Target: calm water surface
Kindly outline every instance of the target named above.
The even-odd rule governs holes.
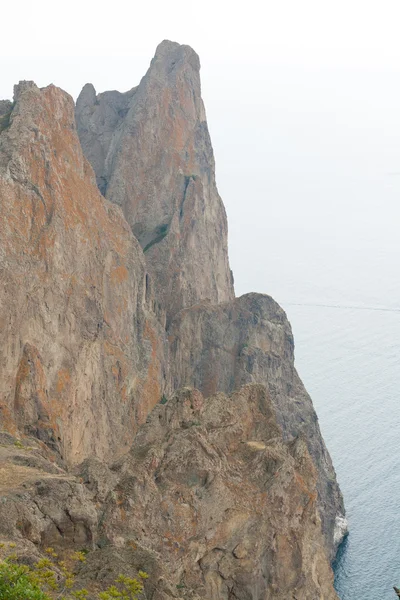
[[[396,598],[391,587],[400,583],[400,414],[399,407],[400,385],[400,313],[350,309],[334,309],[318,307],[287,307],[295,334],[297,366],[312,397],[319,417],[322,431],[333,460],[345,501],[351,533],[339,553],[335,568],[337,592],[341,600],[375,600]]]

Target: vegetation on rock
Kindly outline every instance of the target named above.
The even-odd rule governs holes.
[[[89,598],[89,590],[82,588],[77,590],[74,571],[76,563],[86,561],[85,552],[76,552],[72,554],[65,560],[61,560],[51,547],[45,551],[49,557],[40,559],[32,566],[19,563],[16,554],[9,555],[0,562],[0,600],[84,600]],[[143,590],[143,581],[149,576],[144,572],[139,570],[138,579],[125,576],[120,574],[114,584],[90,597],[100,600],[136,600]]]

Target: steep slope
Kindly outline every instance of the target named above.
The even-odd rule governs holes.
[[[156,406],[146,424],[140,426],[130,453],[108,469],[96,461],[88,460],[78,469],[79,479],[55,469],[35,451],[29,453],[12,445],[0,447],[0,467],[6,472],[17,468],[18,475],[8,490],[2,493],[7,502],[0,503],[0,541],[15,539],[17,551],[29,556],[50,545],[58,550],[69,548],[92,550],[78,577],[89,587],[97,581],[111,581],[122,570],[131,574],[144,568],[150,575],[145,597],[162,600],[173,597],[218,600],[259,600],[263,599],[338,600],[333,588],[333,578],[325,552],[316,503],[316,473],[304,442],[282,443],[282,431],[276,421],[270,398],[264,386],[244,386],[230,397],[220,393],[204,399],[198,391],[184,389],[173,396],[166,405]]]
[[[220,393],[204,399],[199,392],[187,389],[179,392],[164,406],[158,406],[138,433],[129,456],[121,460],[114,468],[119,478],[114,498],[109,502],[104,521],[104,532],[115,540],[129,534],[161,555],[167,571],[180,586],[195,589],[200,596],[219,600],[275,598],[285,600],[291,595],[299,599],[336,598],[332,584],[333,579],[326,557],[316,503],[316,474],[305,444],[299,440],[291,444],[282,444],[282,432],[277,423],[271,401],[264,386],[247,386],[228,397]],[[142,527],[144,521],[149,523],[144,532]]]
[[[108,458],[130,446],[135,428],[161,396],[164,377],[163,369],[164,333],[153,311],[154,300],[149,289],[141,248],[132,235],[119,209],[102,198],[96,187],[92,170],[83,155],[75,129],[73,100],[68,95],[53,86],[40,90],[32,83],[24,82],[15,88],[15,106],[8,104],[7,124],[0,133],[0,424],[10,430],[36,436],[50,446],[68,463],[78,462],[90,454]]]
[[[217,303],[234,299],[233,282],[228,262],[226,213],[216,187],[214,158],[200,91],[199,60],[192,48],[164,40],[158,47],[150,68],[138,87],[125,94],[106,92],[97,96],[92,85],[85,86],[77,101],[76,114],[78,132],[84,152],[94,168],[99,188],[108,199],[122,207],[126,218],[145,253],[147,266],[154,279],[158,300],[166,311],[168,322],[179,310],[205,299]]]
[[[103,571],[125,565],[149,570],[156,583],[145,592],[152,599],[207,597],[211,600],[286,598],[335,600],[329,560],[335,550],[334,527],[343,512],[343,502],[312,404],[294,368],[293,337],[284,311],[269,297],[254,293],[234,300],[226,246],[226,216],[215,186],[213,155],[200,94],[198,57],[189,47],[163,41],[141,85],[127,93],[109,92],[97,96],[92,86],[84,86],[76,112],[83,146],[97,177],[83,155],[74,120],[72,98],[53,86],[41,90],[27,81],[16,87],[14,102],[0,102],[0,428],[17,435],[34,450],[26,450],[7,436],[0,437],[0,536],[18,542],[20,551],[38,552],[49,545],[93,550],[82,578],[108,577]]]
[[[238,298],[233,302],[215,306],[201,304],[181,311],[173,321],[169,330],[171,364],[169,390],[188,385],[198,388],[205,396],[221,391],[229,394],[247,383],[262,383],[268,391],[285,439],[292,440],[301,437],[305,442],[316,467],[317,477],[318,503],[324,532],[327,538],[332,558],[343,535],[343,521],[344,511],[343,500],[329,454],[324,443],[312,403],[294,367],[294,343],[291,328],[285,313],[273,299],[265,295],[252,293]]]
[[[310,399],[294,368],[294,345],[289,323],[283,311],[268,297],[254,294],[235,300],[228,279],[229,268],[226,240],[226,217],[215,186],[214,161],[201,95],[198,56],[188,47],[165,41],[159,47],[147,73],[138,86],[125,94],[107,92],[97,95],[92,85],[85,86],[77,102],[76,115],[79,136],[86,155],[94,167],[99,187],[106,197],[121,206],[134,233],[141,242],[149,269],[154,276],[157,301],[167,312],[167,331],[170,344],[169,393],[183,386],[198,387],[206,396],[219,391],[230,393],[244,383],[259,383],[267,386],[287,440],[303,434],[318,472],[319,508],[329,551],[332,557],[344,531],[344,506],[332,464],[320,432],[317,418]]]

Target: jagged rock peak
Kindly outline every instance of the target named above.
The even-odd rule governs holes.
[[[0,102],[0,427],[10,432],[0,436],[0,463],[5,467],[0,486],[5,502],[0,503],[0,537],[19,541],[18,552],[56,546],[73,548],[94,547],[88,562],[109,569],[110,557],[119,574],[122,557],[148,572],[158,591],[149,597],[165,600],[172,597],[257,600],[262,597],[336,600],[329,560],[339,540],[333,528],[344,527],[342,499],[312,404],[294,368],[292,333],[284,311],[269,297],[254,293],[234,300],[228,260],[226,215],[215,185],[214,159],[201,98],[198,57],[189,47],[163,41],[139,86],[125,93],[114,91],[97,94],[93,84],[86,85],[77,102],[75,126],[73,98],[52,85],[42,89],[27,81],[15,87],[15,102]],[[81,480],[62,470],[74,466]],[[111,469],[100,461],[116,460]],[[102,579],[96,566],[92,579]],[[10,434],[22,437],[19,446]],[[161,588],[161,574],[169,588]]]
[[[80,93],[79,99],[80,97],[80,102],[85,102],[83,103],[89,102],[93,104],[95,103],[96,99],[96,91],[92,83],[86,83]]]
[[[189,47],[165,40],[158,47],[148,71],[137,87],[124,94],[113,91],[95,95],[92,87],[85,86],[77,101],[76,114],[78,132],[84,152],[94,168],[99,189],[108,199],[122,207],[124,214],[145,254],[147,266],[154,279],[159,303],[166,310],[168,323],[180,309],[207,299],[214,303],[232,300],[234,296],[232,276],[229,267],[227,244],[227,221],[225,211],[216,187],[214,158],[201,93],[199,56]]]
[[[174,67],[178,63],[186,63],[199,72],[200,68],[200,60],[198,55],[190,46],[181,44],[168,40],[163,40],[157,47],[154,57],[150,65],[153,66],[157,63],[162,64],[170,69]]]
[[[14,102],[17,102],[18,99],[21,94],[29,89],[40,90],[34,81],[26,80],[21,80],[18,84],[14,85]]]

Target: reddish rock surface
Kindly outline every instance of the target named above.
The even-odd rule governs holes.
[[[2,426],[38,437],[59,453],[68,464],[78,462],[90,454],[107,459],[129,447],[138,423],[143,422],[148,412],[161,397],[163,381],[163,331],[153,311],[154,301],[146,287],[146,275],[142,251],[118,208],[104,199],[97,190],[92,169],[83,156],[75,127],[73,102],[70,96],[53,86],[40,90],[32,83],[24,82],[15,89],[16,102],[9,119],[9,125],[0,132],[0,363],[0,417]]]
[[[200,93],[199,60],[192,48],[163,41],[139,86],[124,94],[112,91],[97,95],[92,85],[84,87],[77,104],[78,139],[72,98],[52,85],[41,90],[29,81],[15,87],[15,102],[0,101],[0,428],[9,434],[0,434],[0,538],[17,541],[19,551],[39,554],[46,545],[93,549],[81,581],[107,577],[122,565],[148,569],[154,581],[145,592],[150,599],[191,598],[258,600],[262,598],[335,599],[330,561],[335,550],[334,531],[336,518],[343,514],[343,502],[312,404],[294,368],[293,336],[284,311],[268,296],[252,293],[235,300],[228,260],[226,215],[215,185],[214,160]],[[104,575],[105,560],[111,572]]]

